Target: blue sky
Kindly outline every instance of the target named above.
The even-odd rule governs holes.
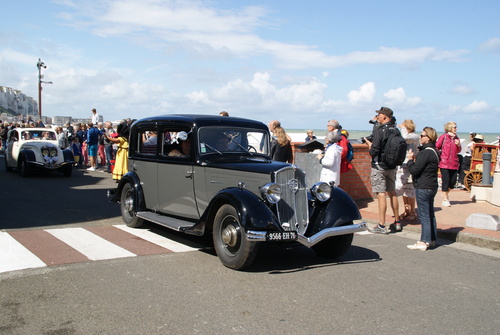
[[[2,29],[0,33],[0,85],[15,88],[32,97],[37,98],[38,57],[45,61],[44,80],[54,82],[43,89],[43,115],[87,117],[93,107],[109,121],[171,113],[217,114],[224,109],[232,116],[252,118],[266,122],[277,119],[288,129],[324,129],[328,119],[336,118],[346,129],[359,130],[371,129],[368,121],[381,106],[392,107],[398,120],[413,119],[419,129],[429,125],[441,132],[446,121],[456,121],[461,132],[471,131],[500,133],[498,122],[500,118],[500,1],[409,1],[265,0],[261,1],[197,0],[84,0],[31,1],[19,0],[2,3]]]

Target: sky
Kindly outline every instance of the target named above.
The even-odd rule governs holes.
[[[488,0],[465,1],[431,0],[412,1],[396,0],[309,0],[63,0],[18,0],[1,2],[2,28],[0,32],[0,85],[15,88],[37,100],[38,72],[36,65],[39,58],[46,64],[43,81],[53,81],[53,85],[43,84],[42,114],[48,116],[90,117],[92,107],[110,121],[174,113],[217,114],[223,110],[234,116],[264,121],[279,120],[286,129],[326,129],[327,120],[337,119],[345,129],[367,130],[372,128],[368,122],[381,106],[391,107],[398,121],[413,119],[419,129],[430,126],[441,132],[446,121],[456,121],[460,132],[499,133],[500,103],[500,2]]]

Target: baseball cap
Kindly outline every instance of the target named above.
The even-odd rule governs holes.
[[[391,117],[393,116],[393,112],[390,108],[386,107],[381,107],[380,109],[375,112],[378,114],[383,114],[389,117]]]

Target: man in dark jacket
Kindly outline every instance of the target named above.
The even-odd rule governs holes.
[[[399,131],[396,126],[396,120],[391,109],[386,107],[381,107],[381,109],[376,111],[376,119],[377,123],[373,130],[373,141],[363,138],[369,147],[369,152],[372,158],[371,180],[372,184],[372,191],[377,194],[378,206],[379,213],[378,214],[379,222],[378,226],[372,229],[371,232],[386,234],[393,230],[398,231],[402,230],[399,218],[399,205],[395,190],[396,169],[389,169],[385,163],[381,159],[385,143],[391,131]],[[391,207],[396,221],[387,228],[385,222],[387,207],[387,203],[386,196],[389,196]]]

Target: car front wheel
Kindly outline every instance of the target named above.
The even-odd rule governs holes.
[[[220,260],[225,266],[234,269],[239,270],[249,266],[254,261],[257,249],[257,243],[246,240],[246,234],[241,224],[236,210],[233,206],[226,204],[219,208],[214,220],[213,233],[213,240],[215,249]]]
[[[350,247],[352,243],[354,234],[345,234],[347,235],[334,236],[326,239],[313,246],[312,249],[320,256],[325,258],[332,259],[338,258],[345,254]]]
[[[120,198],[120,205],[122,218],[125,223],[130,227],[136,228],[142,226],[144,220],[136,216],[137,206],[133,189],[129,183],[127,183],[123,186]]]

